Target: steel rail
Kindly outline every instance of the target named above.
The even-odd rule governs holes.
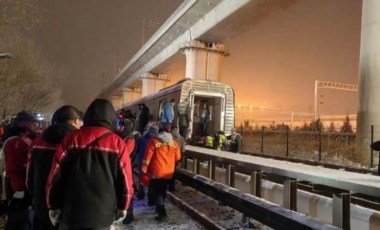
[[[278,205],[267,202],[259,198],[243,193],[236,189],[232,189],[225,185],[213,181],[206,178],[187,171],[183,169],[177,168],[176,173],[176,179],[187,185],[188,185],[228,206],[242,213],[246,216],[254,219],[274,229],[317,229],[330,230],[340,229],[340,228],[324,223],[315,219],[284,208]]]
[[[218,163],[234,165],[237,171],[250,173],[255,171],[259,171],[288,178],[292,178],[301,181],[306,181],[314,184],[326,186],[356,193],[360,193],[369,196],[380,198],[380,178],[372,175],[368,175],[368,180],[374,182],[377,186],[371,186],[363,181],[357,180],[356,181],[346,178],[346,179],[335,177],[328,177],[316,174],[313,172],[302,172],[298,171],[293,168],[281,168],[276,166],[276,160],[273,160],[273,166],[271,166],[255,163],[242,161],[237,159],[235,154],[226,154],[224,158],[219,152],[215,150],[207,149],[208,153],[201,152],[202,148],[195,147],[187,147],[186,152],[184,155],[188,157],[193,157],[199,160],[212,160]],[[361,175],[350,172],[346,172],[354,176]],[[298,167],[295,162],[293,167]],[[325,170],[333,170],[332,173],[336,170],[330,169]],[[289,164],[293,164],[290,161]]]

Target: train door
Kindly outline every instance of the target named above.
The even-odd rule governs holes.
[[[211,134],[215,134],[218,131],[224,131],[225,106],[225,96],[221,94],[214,94],[210,95],[198,93],[194,93],[196,94],[190,96],[192,105],[192,122],[193,120],[192,129],[193,136],[203,136]],[[206,125],[201,126],[205,116],[207,116],[207,121]]]

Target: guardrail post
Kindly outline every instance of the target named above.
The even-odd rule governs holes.
[[[181,168],[185,169],[186,171],[187,169],[187,159],[188,157],[187,156],[183,156],[181,162]]]
[[[318,160],[321,161],[322,159],[322,128],[319,128],[319,143],[318,154],[319,152],[318,156]]]
[[[226,185],[231,186],[229,187],[234,187],[235,185],[235,167],[232,165],[228,165],[226,171]]]
[[[284,183],[284,185],[283,190],[284,188],[283,205],[284,207],[290,210],[297,211],[297,181],[295,180],[286,180]]]
[[[208,178],[212,180],[215,180],[215,162],[214,164],[213,160],[209,160],[208,163]]]
[[[289,138],[290,130],[289,126],[287,126],[286,135],[286,157],[290,156],[289,155]]]
[[[195,174],[199,174],[200,166],[200,161],[197,159],[193,158],[193,171]]]
[[[264,149],[264,126],[262,126],[261,139],[261,153],[263,153]]]
[[[373,144],[374,140],[374,125],[371,125],[371,145]],[[371,154],[370,158],[371,156],[370,163],[370,168],[373,168],[373,150],[371,147]],[[379,163],[380,165],[380,162]]]
[[[262,173],[260,172],[252,172],[251,174],[250,189],[250,193],[253,195],[257,197],[261,197],[261,189],[262,177]]]
[[[333,194],[333,225],[334,225],[341,228],[345,230],[349,230],[350,228],[350,208],[351,198],[349,193],[341,193],[339,194]]]

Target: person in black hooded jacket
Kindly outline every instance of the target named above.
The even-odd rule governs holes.
[[[47,205],[46,202],[46,195],[45,191],[47,178],[49,174],[53,157],[58,146],[61,142],[65,135],[80,128],[81,122],[80,112],[75,107],[67,105],[58,109],[54,114],[52,120],[52,125],[47,128],[42,135],[37,138],[33,143],[28,157],[27,180],[26,186],[31,194],[33,201],[34,216],[33,223],[33,229],[42,229],[46,230],[53,229],[57,229],[52,224],[49,218]]]
[[[133,195],[131,163],[129,156],[132,149],[128,148],[122,139],[115,133],[116,129],[115,125],[116,121],[115,111],[111,103],[104,99],[95,99],[90,105],[84,116],[84,124],[81,129],[70,133],[62,141],[55,154],[46,186],[47,200],[50,218],[54,224],[60,221],[60,229],[109,229],[114,220],[121,221],[125,216]]]

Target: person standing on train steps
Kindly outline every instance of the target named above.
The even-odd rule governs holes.
[[[132,175],[130,156],[131,150],[125,143],[114,131],[117,131],[115,126],[116,120],[115,111],[110,101],[103,99],[95,99],[88,108],[84,116],[84,124],[81,129],[68,134],[59,146],[55,154],[46,186],[47,202],[50,218],[55,225],[60,220],[60,229],[109,229],[113,221],[120,221],[124,219],[133,196]]]
[[[187,98],[186,97],[183,101],[178,104],[178,113],[179,133],[182,137],[186,139],[188,138],[188,134],[189,124],[191,121],[191,109],[190,104]]]
[[[207,127],[210,117],[209,119],[210,115],[209,109],[206,103],[204,103],[203,102],[202,107],[200,110],[200,122],[199,120],[200,134],[203,138],[204,137],[207,135]]]
[[[47,230],[54,229],[58,229],[57,227],[53,226],[49,218],[48,210],[46,202],[46,193],[45,191],[47,178],[49,174],[53,158],[56,150],[64,137],[69,133],[80,128],[81,124],[81,119],[80,112],[73,106],[66,105],[58,109],[54,114],[51,123],[52,123],[33,143],[30,151],[28,155],[27,180],[26,183],[28,189],[32,197],[34,214],[33,221],[33,229],[42,229]]]
[[[169,101],[171,102],[166,102],[163,107],[163,112],[161,118],[161,122],[163,126],[168,132],[171,132],[171,127],[173,122],[174,116],[174,111],[175,99],[173,99]]]
[[[146,176],[150,176],[150,185],[152,190],[152,194],[156,205],[156,209],[158,216],[154,219],[158,221],[162,221],[167,218],[167,214],[165,209],[164,202],[166,195],[167,186],[174,173],[176,164],[180,160],[181,156],[180,149],[177,143],[173,139],[172,135],[165,130],[166,129],[161,129],[159,134],[157,137],[153,137],[149,142],[144,156],[142,165],[141,170],[143,174],[142,177]]]

